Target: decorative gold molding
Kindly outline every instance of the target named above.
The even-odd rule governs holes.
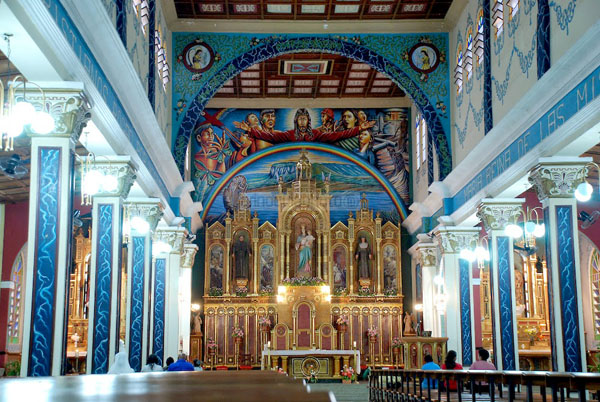
[[[479,236],[480,228],[448,226],[446,227],[441,227],[433,232],[438,240],[442,253],[447,254],[455,254],[459,253],[461,249],[473,249],[477,244]]]

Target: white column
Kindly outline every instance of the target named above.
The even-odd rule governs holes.
[[[38,110],[50,111],[55,122],[59,123],[50,134],[40,135],[27,131],[31,138],[31,163],[28,232],[27,268],[25,272],[25,289],[21,367],[21,376],[45,376],[62,374],[66,343],[68,285],[72,235],[72,206],[74,162],[74,149],[82,129],[89,119],[88,106],[83,94],[83,84],[70,82],[70,89],[52,89],[52,96],[45,97],[38,88],[27,94],[27,101],[35,105]]]
[[[114,360],[114,356],[118,352],[121,315],[125,313],[120,310],[121,303],[122,241],[123,199],[126,198],[135,179],[135,169],[129,156],[111,156],[99,158],[89,164],[90,168],[107,177],[114,177],[118,184],[113,192],[101,188],[99,192],[93,195],[92,220],[92,234],[91,261],[89,271],[90,281],[88,311],[88,343],[86,370],[86,374],[105,374]]]
[[[574,372],[587,371],[582,304],[581,277],[577,212],[577,202],[574,196],[575,189],[583,182],[588,173],[587,164],[592,162],[592,158],[541,158],[538,164],[529,172],[529,180],[535,189],[544,209],[545,239],[548,275],[551,343],[553,370]]]
[[[508,224],[516,224],[522,213],[522,204],[525,199],[483,199],[478,208],[477,216],[481,219],[485,229],[491,238],[490,247],[491,260],[490,269],[490,286],[492,293],[492,300],[494,351],[494,356],[498,370],[519,370],[517,324],[517,318],[515,306],[515,285],[513,239],[505,234],[504,230]]]
[[[159,199],[155,198],[128,199],[126,205],[128,222],[131,229],[129,236],[127,276],[126,310],[126,347],[129,352],[129,363],[134,370],[140,371],[145,363],[149,351],[150,285],[150,280],[152,276],[152,233],[162,216],[162,211]],[[149,223],[149,229],[145,231],[138,231],[131,223],[134,218],[140,218]]]
[[[448,338],[447,349],[457,351],[457,360],[465,366],[470,366],[475,359],[475,347],[473,314],[472,307],[474,302],[472,290],[471,269],[470,263],[459,258],[459,254],[462,249],[474,250],[477,245],[480,229],[465,227],[441,227],[434,231],[441,248],[444,271],[444,280],[446,300],[445,333]]]
[[[419,235],[419,241],[416,248],[421,266],[422,274],[423,308],[423,331],[432,331],[432,336],[439,336],[436,324],[436,310],[434,306],[434,302],[436,293],[435,289],[434,278],[437,273],[437,263],[438,249],[436,244],[432,242],[430,238],[426,235]]]
[[[190,332],[191,310],[191,285],[192,269],[198,246],[194,244],[184,244],[181,256],[180,287],[179,291],[180,293],[180,336],[183,341],[183,351],[189,355],[190,347]]]

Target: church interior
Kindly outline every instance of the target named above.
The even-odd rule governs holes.
[[[600,3],[591,0],[0,0],[0,400],[149,400],[224,400],[424,401],[463,400],[599,399],[600,385],[600,125]],[[188,368],[198,373],[170,374]]]

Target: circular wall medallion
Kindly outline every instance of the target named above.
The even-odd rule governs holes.
[[[318,374],[320,368],[320,364],[318,360],[312,357],[307,357],[302,360],[301,367],[302,372],[305,376],[309,376]]]
[[[439,50],[431,44],[421,42],[414,45],[408,53],[408,61],[410,65],[415,71],[426,74],[434,71],[438,67],[440,60]]]
[[[214,52],[210,46],[204,42],[200,41],[194,41],[186,46],[181,54],[184,65],[188,70],[194,73],[201,73],[210,69],[214,61]]]

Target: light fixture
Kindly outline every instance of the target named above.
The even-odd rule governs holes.
[[[423,304],[415,304],[414,306],[414,310],[419,312],[422,311],[423,311]]]
[[[52,116],[46,112],[40,111],[36,111],[33,116],[33,121],[31,124],[31,129],[35,132],[42,135],[49,134],[55,127],[55,122]]]
[[[467,249],[465,248],[460,251],[459,257],[470,262],[474,262],[475,261],[477,257],[475,252],[469,249]]]
[[[504,231],[506,235],[516,239],[517,238],[521,237],[523,234],[523,229],[517,224],[511,224],[507,225]]]
[[[490,257],[489,250],[481,246],[477,246],[474,251],[475,254],[477,259],[483,261],[489,261]]]
[[[330,294],[327,294],[325,297],[325,301],[330,302],[331,302],[331,298],[332,298]]]
[[[153,256],[156,256],[163,253],[169,253],[172,249],[170,245],[163,241],[158,241],[153,243],[152,248],[152,252]],[[147,225],[147,223],[145,220],[144,223],[145,221]]]
[[[533,234],[534,231],[536,227],[536,223],[532,221],[527,221],[524,225],[525,233],[529,235]]]
[[[103,180],[103,176],[101,172],[97,170],[92,169],[92,170],[87,171],[83,177],[82,190],[85,194],[90,196],[96,194],[100,192],[102,180]]]
[[[200,305],[196,303],[192,303],[194,304],[191,304],[191,311],[196,312],[200,310]]]
[[[576,199],[582,202],[586,202],[586,201],[590,200],[593,192],[593,187],[586,181],[584,181],[584,182],[578,185],[576,189],[575,194]]]
[[[545,224],[543,223],[541,224],[537,224],[536,223],[535,228],[533,231],[533,235],[538,238],[541,237],[543,237],[545,234]]]
[[[144,235],[150,230],[150,226],[148,222],[142,218],[138,216],[133,216],[135,217],[131,218],[130,223],[131,230],[135,231],[139,234]]]
[[[433,279],[434,284],[438,286],[440,286],[444,285],[444,279],[442,275],[438,274]]]

